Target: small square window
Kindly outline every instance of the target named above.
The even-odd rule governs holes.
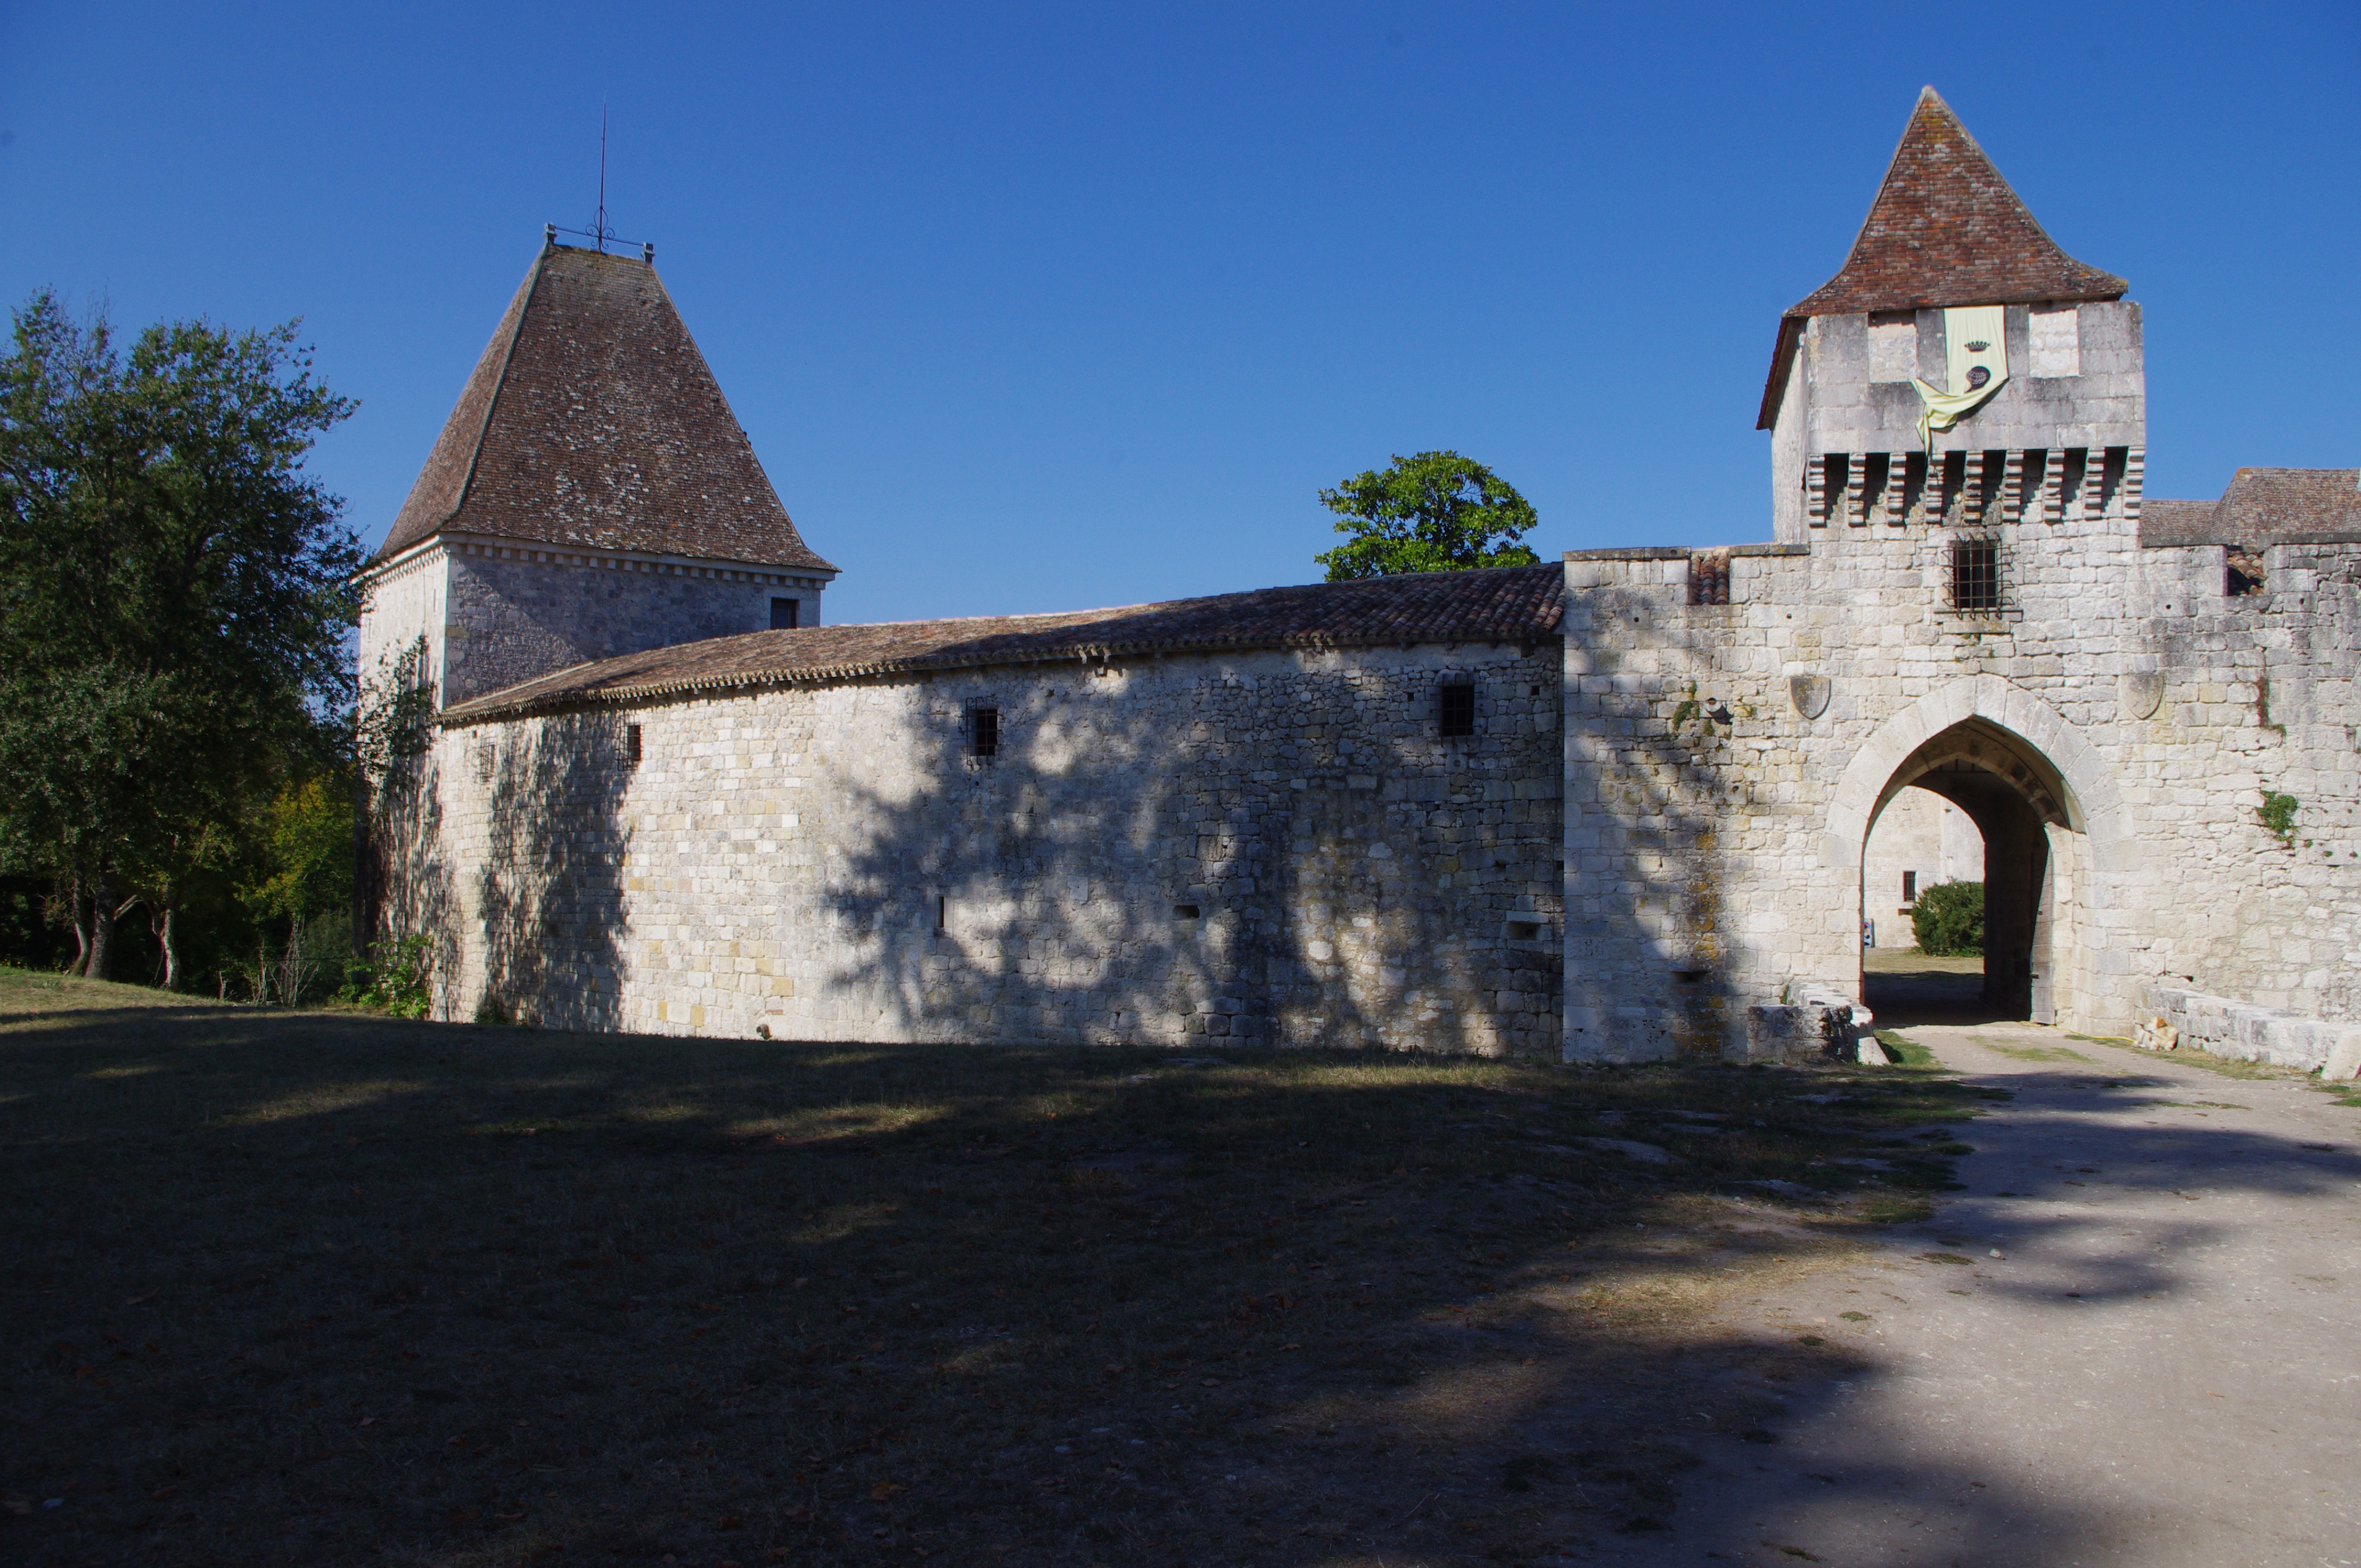
[[[1472,736],[1475,732],[1475,689],[1472,684],[1462,682],[1445,683],[1439,687],[1439,733],[1445,738]]]
[[[978,707],[970,711],[971,747],[972,754],[980,758],[995,758],[1000,747],[1000,715],[996,707]]]
[[[792,598],[773,598],[771,601],[770,630],[792,630],[798,628],[800,601]]]
[[[1963,613],[1987,613],[1998,611],[2002,607],[2002,581],[1999,541],[1992,538],[1960,538],[1950,542],[1949,564],[1949,609]]]

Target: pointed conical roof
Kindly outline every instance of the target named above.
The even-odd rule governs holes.
[[[575,548],[620,550],[835,571],[802,542],[650,261],[552,244],[544,248],[511,302],[375,560],[387,560],[445,530]]]
[[[1785,313],[1794,317],[1974,304],[2112,300],[2126,291],[2126,281],[2071,258],[2046,234],[1945,102],[1931,86],[1924,88],[1846,264],[1833,279]]]

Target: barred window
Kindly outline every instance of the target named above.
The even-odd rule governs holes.
[[[972,740],[971,753],[978,758],[996,758],[1000,744],[1000,715],[996,707],[978,707],[970,711],[970,725]]]
[[[1951,610],[1966,613],[1993,613],[2002,609],[2003,587],[1999,540],[1988,537],[1954,539],[1950,544],[1949,563],[1949,600]]]
[[[1439,689],[1439,733],[1444,738],[1474,736],[1475,731],[1475,689],[1472,684],[1464,682],[1444,683]]]
[[[626,740],[626,758],[629,762],[636,764],[642,759],[642,726],[636,724],[627,725]]]

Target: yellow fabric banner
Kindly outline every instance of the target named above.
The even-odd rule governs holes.
[[[1949,430],[1995,393],[2008,378],[2004,341],[2004,306],[1946,307],[1944,316],[1948,389],[1939,389],[1918,378],[1912,382],[1924,405],[1917,428],[1930,455],[1933,433]]]

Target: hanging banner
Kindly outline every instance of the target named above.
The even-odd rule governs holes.
[[[1918,425],[1922,440],[1931,456],[1933,433],[1949,431],[1994,394],[2008,378],[2004,337],[2005,309],[2001,306],[1946,307],[1944,320],[1948,389],[1934,388],[1921,378],[1912,382],[1924,405]]]

